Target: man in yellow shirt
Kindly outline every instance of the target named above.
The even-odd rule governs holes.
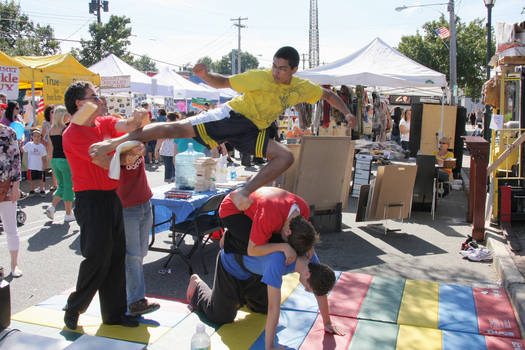
[[[118,138],[104,141],[93,145],[90,150],[93,157],[110,152],[123,142],[130,140],[146,141],[161,138],[193,138],[200,143],[212,148],[226,141],[242,152],[251,154],[257,157],[266,157],[269,161],[249,183],[231,194],[232,201],[239,210],[246,210],[252,202],[248,195],[258,188],[273,181],[294,162],[293,154],[283,145],[274,140],[270,134],[275,131],[271,128],[272,123],[288,108],[302,102],[313,104],[322,98],[344,114],[351,128],[355,126],[356,120],[344,102],[333,92],[307,80],[295,77],[299,62],[299,54],[294,48],[286,46],[279,49],[274,56],[272,69],[249,71],[229,77],[208,71],[206,64],[200,63],[193,68],[194,74],[214,88],[232,88],[242,94],[222,105],[181,121],[173,123],[155,123]]]

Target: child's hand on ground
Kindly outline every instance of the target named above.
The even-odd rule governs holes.
[[[329,333],[341,336],[345,335],[345,333],[339,326],[331,324],[332,323],[329,323],[325,324],[325,331]]]

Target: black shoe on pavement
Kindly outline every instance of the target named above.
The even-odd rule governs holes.
[[[118,320],[114,322],[104,322],[104,324],[109,325],[120,325],[126,327],[138,327],[139,323],[137,319],[133,317],[125,315],[122,315],[119,320]]]
[[[79,313],[75,311],[67,310],[66,309],[64,316],[64,322],[67,328],[68,327],[70,329],[75,330],[77,327],[79,317]]]
[[[140,300],[129,305],[129,314],[132,316],[137,316],[153,312],[159,309],[160,307],[159,303],[151,302],[144,298]]]

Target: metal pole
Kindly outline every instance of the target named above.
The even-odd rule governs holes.
[[[243,18],[239,17],[237,18],[229,19],[232,21],[236,21],[238,22],[233,24],[238,27],[238,43],[237,62],[237,74],[241,73],[241,28],[245,28],[246,26],[245,25],[241,25],[241,21],[246,20],[248,20],[248,18]]]
[[[491,59],[492,55],[491,50],[491,43],[492,39],[491,32],[491,19],[492,5],[486,5],[487,9],[487,63],[486,67],[487,73],[487,81],[490,80],[490,68],[489,63]],[[486,105],[485,109],[484,128],[483,136],[486,140],[490,142],[491,136],[490,128],[491,116],[491,110],[489,105]]]
[[[241,27],[239,24],[238,29],[238,43],[237,60],[237,73],[241,73]]]
[[[454,9],[454,0],[449,0],[448,8],[450,15],[449,21],[450,33],[450,47],[449,51],[450,57],[450,85],[452,90],[451,99],[451,105],[456,105],[457,87],[457,72],[456,49],[456,41],[457,37],[456,32],[456,25]]]
[[[101,24],[101,10],[100,12],[101,6],[101,0],[97,0],[97,23],[100,24]]]

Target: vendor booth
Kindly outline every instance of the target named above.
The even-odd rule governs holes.
[[[136,69],[113,54],[111,54],[88,68],[102,77],[112,77],[113,80],[118,80],[120,76],[120,81],[128,80],[127,84],[116,86],[108,86],[107,89],[102,88],[103,92],[113,93],[122,92],[128,92],[149,95],[172,96],[171,86],[159,84],[156,78],[152,78]]]
[[[159,70],[159,73],[155,76],[160,84],[168,85],[172,88],[174,100],[184,100],[194,98],[202,98],[214,101],[219,101],[220,97],[219,91],[209,89],[194,83],[178,74],[167,66]]]
[[[13,58],[25,67],[20,70],[21,74],[20,79],[21,82],[31,83],[42,82],[44,100],[46,104],[64,104],[64,92],[72,82],[82,80],[89,81],[98,86],[100,83],[100,76],[82,65],[70,54],[59,54],[59,55],[36,57],[38,56],[18,56]]]

